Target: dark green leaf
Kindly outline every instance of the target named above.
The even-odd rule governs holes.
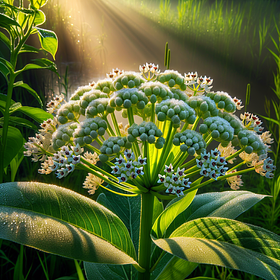
[[[39,123],[41,123],[46,120],[50,118],[53,118],[53,115],[43,110],[43,109],[26,106],[22,106],[17,110],[25,114]]]
[[[56,34],[52,31],[36,27],[36,28],[38,32],[40,42],[43,49],[50,53],[53,57],[55,60],[55,55],[57,51],[58,45],[58,40]]]
[[[6,80],[7,84],[8,82],[8,75],[10,72],[8,68],[0,61],[0,73],[2,73],[2,74]]]
[[[34,182],[18,182],[1,184],[0,189],[1,194],[0,199],[0,238],[6,239],[51,253],[71,258],[85,261],[112,264],[133,264],[137,266],[135,250],[126,227],[118,217],[106,208],[92,200],[67,189],[53,185]]]
[[[14,127],[8,126],[7,140],[6,147],[4,151],[4,168],[8,165],[17,154],[23,145],[24,141],[24,139],[21,134],[21,133],[18,129]],[[4,128],[0,128],[0,135],[2,138],[3,129]]]
[[[19,53],[25,53],[27,52],[38,53],[40,50],[32,46],[30,46],[26,44],[24,44]]]
[[[11,116],[9,118],[9,124],[14,126],[18,125],[26,127],[34,130],[37,131],[37,126],[28,120],[18,117],[12,116]],[[2,125],[3,127],[4,120],[3,116],[1,119],[0,117],[0,125]]]
[[[35,90],[33,90],[28,84],[21,82],[23,81],[19,81],[15,83],[14,82],[14,87],[20,87],[24,88],[34,96],[35,98],[39,103],[42,108],[43,106],[43,104],[41,99]]]
[[[10,40],[4,33],[0,32],[0,40],[5,43],[5,44],[11,51],[11,44]]]
[[[5,68],[8,68],[10,72],[13,72],[13,65],[8,61],[3,58],[0,57],[0,62],[5,66],[7,67]]]
[[[130,234],[132,240],[136,249],[138,248],[139,236],[140,218],[141,200],[140,196],[134,197],[129,197],[117,195],[105,190],[104,193],[100,194],[97,200],[97,202],[101,204],[110,210],[118,216],[123,222],[126,226]]]
[[[182,225],[171,234],[170,238],[162,239],[154,239],[155,243],[164,250],[178,257],[191,262],[202,263],[217,265],[239,270],[256,275],[267,280],[273,280],[280,279],[280,237],[272,232],[259,227],[242,223],[238,221],[222,218],[203,218],[190,221]]]
[[[10,26],[10,25],[14,25],[20,27],[20,24],[19,26],[18,22],[4,14],[0,13],[0,22],[1,22],[0,26],[6,28]]]
[[[7,95],[2,93],[0,93],[0,100],[5,101],[6,104]],[[15,103],[15,101],[11,99],[11,105]]]

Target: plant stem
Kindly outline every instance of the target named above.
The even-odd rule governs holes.
[[[153,211],[153,207],[154,199],[153,195],[149,192],[150,193],[142,193],[141,196],[141,208],[140,227],[139,248],[138,257],[138,261],[140,266],[145,269],[145,272],[138,272],[138,280],[149,280],[150,278],[150,267],[151,245],[151,239],[150,234],[152,226]]]

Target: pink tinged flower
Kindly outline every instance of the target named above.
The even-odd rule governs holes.
[[[216,161],[218,165],[223,165],[227,164],[225,158],[223,157],[218,156]]]
[[[200,172],[200,175],[207,177],[209,176],[209,174],[210,170],[203,167],[202,168]]]
[[[189,188],[191,184],[191,181],[190,183],[189,178],[185,178],[181,181],[181,185],[183,185],[185,187]]]
[[[50,170],[55,171],[59,168],[59,163],[55,161],[53,161],[53,165],[49,166]]]
[[[112,169],[111,173],[114,174],[120,174],[121,172],[119,166],[116,165],[116,166],[111,167]]]
[[[116,158],[116,164],[120,165],[124,163],[125,163],[125,159],[120,155],[120,157],[118,158]]]
[[[76,155],[78,156],[73,156],[73,160],[72,163],[75,164],[79,163],[80,161],[80,155]]]
[[[138,162],[142,165],[146,165],[147,164],[146,160],[147,162],[147,158],[142,158],[140,155],[138,158]]]
[[[181,169],[180,169],[178,166],[177,171],[178,176],[183,176],[184,174],[185,168]]]
[[[75,167],[75,165],[73,164],[66,164],[66,167],[69,173],[73,171],[74,171]]]
[[[138,175],[144,175],[143,168],[144,167],[137,168],[136,166],[135,168],[135,173]]]
[[[120,177],[117,177],[119,181],[119,183],[126,182],[127,180],[127,175],[123,173],[122,173]]]
[[[170,166],[165,165],[165,167],[164,172],[166,173],[170,173],[174,172],[172,164],[168,165]]]
[[[158,179],[157,183],[165,183],[165,175],[158,174],[159,180]]]
[[[178,187],[180,186],[174,188],[175,193],[179,198],[179,196],[183,196],[185,194],[183,193],[184,187]]]
[[[174,188],[172,184],[170,184],[167,186],[166,193],[172,194],[175,194],[175,192]]]
[[[127,160],[133,160],[131,161],[135,160],[135,156],[133,152],[130,151],[132,150],[126,150],[125,149],[124,154]]]
[[[218,180],[216,179],[220,176],[216,174],[215,170],[214,170],[210,172],[209,177],[213,179]]]
[[[75,147],[73,146],[71,147],[75,154],[75,155],[79,155],[84,151],[83,147],[82,149],[78,143]]]

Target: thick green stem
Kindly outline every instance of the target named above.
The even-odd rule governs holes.
[[[138,280],[149,280],[150,278],[150,268],[151,246],[151,240],[150,233],[152,228],[153,208],[154,198],[152,194],[150,193],[144,193],[142,194],[141,195],[141,208],[140,227],[139,248],[138,257],[138,261],[140,266],[145,269],[145,272],[138,272]]]
[[[118,123],[116,119],[116,117],[114,113],[112,113],[110,114],[114,127],[116,132],[118,136],[121,136],[121,133],[119,128]]]

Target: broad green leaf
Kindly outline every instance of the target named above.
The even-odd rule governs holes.
[[[152,228],[152,234],[157,237],[162,237],[164,236],[167,229],[172,222],[176,217],[178,215],[182,212],[190,205],[196,194],[197,190],[197,189],[191,192],[190,192],[181,199],[165,209],[157,219],[154,224]]]
[[[186,210],[176,217],[168,229],[166,234],[167,238],[173,231],[184,223],[197,218],[214,216],[234,219],[244,212],[246,211],[266,196],[252,193],[247,191],[227,191],[225,192],[215,192],[196,195],[192,203]],[[158,280],[164,279],[164,276],[169,273],[174,274],[174,279],[184,279],[196,268],[198,264],[192,263],[174,256],[169,262],[168,262],[159,276]]]
[[[257,194],[247,191],[226,191],[224,192],[216,192],[201,194],[196,196],[190,206],[186,210],[176,217],[172,223],[169,227],[167,231],[166,237],[170,235],[173,231],[184,223],[191,220],[204,217],[223,217],[225,218],[234,219],[249,209],[264,198],[268,196],[265,195]]]
[[[26,44],[24,44],[19,53],[25,53],[27,52],[38,53],[40,50],[32,46],[30,46]]]
[[[84,266],[85,272],[87,279],[92,280],[109,280],[107,279],[114,280],[133,280],[137,278],[137,270],[136,272],[135,268],[133,272],[128,268],[132,266],[124,265],[123,266],[117,265],[112,265],[100,264],[96,263],[84,262]]]
[[[11,175],[11,182],[14,182],[16,174],[18,170],[19,166],[22,161],[24,157],[23,151],[26,149],[22,146],[18,153],[17,154],[10,163]],[[24,142],[26,142],[25,139]]]
[[[160,201],[159,200],[155,195],[154,197],[153,212],[153,221],[152,219],[153,223],[152,221],[153,225],[154,223],[158,217],[163,211],[164,210],[163,203]]]
[[[0,185],[0,190],[1,194],[0,199],[0,238],[6,239],[50,253],[60,255],[66,257],[85,261],[112,264],[133,264],[137,266],[135,250],[128,232],[122,221],[113,213],[98,203],[88,198],[78,194],[72,191],[58,186],[34,182],[16,182],[14,183],[5,183]]]
[[[33,123],[26,119],[14,116],[10,116],[9,119],[9,124],[14,126],[18,125],[26,127],[32,129],[36,131],[38,130],[38,127]],[[4,117],[1,117],[0,120],[0,125],[4,126],[3,125],[4,121]]]
[[[14,25],[20,27],[20,26],[17,21],[16,21],[13,19],[2,13],[0,13],[0,20],[1,24],[0,26],[6,28],[10,26],[10,25]]]
[[[138,247],[139,239],[140,215],[141,203],[141,196],[132,197],[128,197],[124,196],[116,195],[108,191],[104,190],[105,191],[98,196],[97,202],[101,204],[110,210],[118,216],[123,222],[127,228],[129,232],[135,248],[137,252]]]
[[[33,90],[28,84],[21,82],[23,81],[19,81],[15,83],[14,82],[14,87],[20,87],[25,88],[28,92],[32,94],[39,103],[42,108],[43,106],[43,104],[41,99],[35,90]]]
[[[18,129],[14,127],[8,126],[8,130],[7,137],[6,147],[4,151],[4,168],[8,165],[17,154],[23,145],[24,143],[24,139],[21,133]],[[2,137],[3,129],[4,128],[0,128],[0,138]]]
[[[46,17],[43,11],[39,10],[37,10],[36,13],[34,24],[36,26],[40,25],[44,23],[46,19]]]
[[[27,15],[24,13],[20,11],[19,11],[17,15],[17,21],[21,27],[21,30],[25,30],[26,26],[28,22]]]
[[[280,278],[280,237],[272,232],[262,228],[252,225],[245,224],[241,222],[223,218],[210,217],[193,220],[186,223],[181,226],[172,233],[169,238],[163,239],[152,239],[162,249],[178,257],[191,262],[217,265],[239,270],[261,277],[267,280],[275,280]]]
[[[50,53],[53,57],[55,60],[55,55],[57,51],[58,45],[58,40],[56,34],[52,31],[36,27],[41,45],[43,49]]]
[[[6,46],[10,49],[11,49],[11,44],[10,40],[4,33],[0,32],[0,40],[5,43]]]
[[[39,123],[41,123],[46,120],[50,118],[52,119],[53,117],[53,115],[43,110],[43,109],[26,106],[21,106],[17,111],[21,112],[33,119]]]
[[[0,100],[5,101],[6,104],[7,96],[6,94],[0,93]],[[11,104],[14,104],[15,102],[15,101],[11,99]]]

